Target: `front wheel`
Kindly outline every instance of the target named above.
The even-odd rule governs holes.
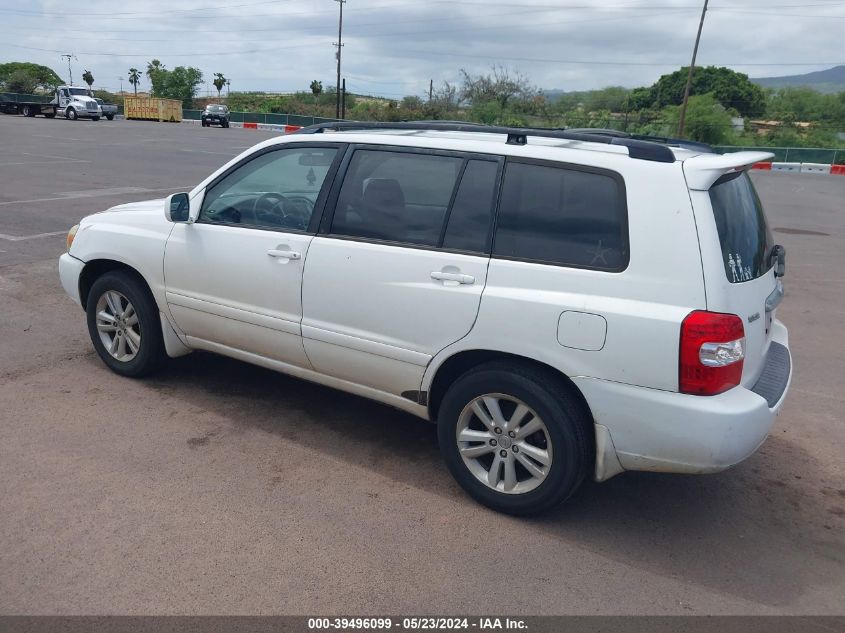
[[[115,372],[123,376],[137,377],[149,374],[157,369],[165,358],[165,354],[158,309],[148,289],[133,275],[124,271],[113,271],[104,274],[95,281],[89,292],[86,309],[89,334],[98,355]]]
[[[114,114],[109,114],[104,116],[110,121],[114,120],[115,116]]]
[[[74,108],[70,107],[66,109],[65,115],[68,120],[76,120],[77,118],[77,114]]]
[[[229,128],[229,122],[227,121],[223,121],[221,125],[222,125],[223,128]]]
[[[528,365],[500,362],[483,364],[460,377],[447,392],[441,404],[438,419],[438,440],[447,466],[457,481],[474,499],[495,510],[514,515],[536,514],[551,509],[572,495],[586,476],[592,460],[591,419],[583,405],[556,376]]]

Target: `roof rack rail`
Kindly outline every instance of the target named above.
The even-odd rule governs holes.
[[[529,136],[615,145],[627,147],[630,158],[667,163],[675,162],[675,154],[664,144],[635,138],[615,136],[584,130],[570,130],[535,128],[516,128],[464,122],[418,121],[388,122],[363,122],[342,121],[316,124],[299,129],[295,134],[315,134],[327,131],[384,130],[475,132],[507,135],[506,143],[513,145],[525,145]]]
[[[711,145],[701,142],[683,139],[650,135],[631,134],[626,132],[612,129],[596,128],[568,128],[566,131],[582,133],[590,133],[604,135],[619,138],[629,138],[644,141],[654,142],[672,147],[676,147],[710,153],[716,153]]]

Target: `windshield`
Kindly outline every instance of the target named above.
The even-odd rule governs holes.
[[[770,257],[773,241],[762,205],[751,180],[746,172],[725,175],[719,179],[709,192],[720,241],[726,275],[731,284],[759,278],[771,268]]]
[[[86,89],[80,88],[70,88],[68,89],[71,95],[80,96],[88,96],[88,92]]]
[[[209,105],[207,108],[208,111],[219,113],[224,113],[228,110],[226,106],[218,105]]]
[[[99,98],[95,98],[95,100],[98,104],[103,105],[104,103],[104,101],[103,100]]]

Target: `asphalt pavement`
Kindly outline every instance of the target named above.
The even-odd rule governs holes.
[[[770,438],[756,455],[730,471],[703,477],[626,472],[604,484],[587,483],[567,505],[542,518],[518,519],[499,515],[472,502],[455,484],[439,459],[434,426],[385,406],[228,359],[199,353],[172,361],[157,377],[125,380],[108,371],[91,349],[82,311],[64,295],[56,275],[66,229],[87,214],[117,204],[189,189],[223,162],[274,133],[165,123],[67,121],[0,116],[0,591],[0,614],[842,614],[845,591],[845,394],[842,389],[845,361],[840,319],[845,310],[845,177],[754,173],[778,241],[787,248],[786,298],[778,314],[789,326],[796,373],[791,392]]]

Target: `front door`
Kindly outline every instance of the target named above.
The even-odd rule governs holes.
[[[338,155],[338,147],[298,146],[267,150],[248,158],[206,189],[197,221],[191,224],[176,224],[167,244],[164,265],[167,301],[173,318],[194,345],[226,352],[228,348],[302,367],[309,367],[301,342],[301,286],[303,265],[309,250],[323,198],[321,194]]]
[[[475,321],[486,279],[494,194],[500,168],[499,158],[471,156],[442,152],[420,152],[394,148],[358,148],[350,157],[341,188],[334,195],[334,214],[311,244],[305,267],[303,289],[303,338],[306,351],[316,371],[396,395],[419,389],[425,367],[436,353],[467,334]]]

